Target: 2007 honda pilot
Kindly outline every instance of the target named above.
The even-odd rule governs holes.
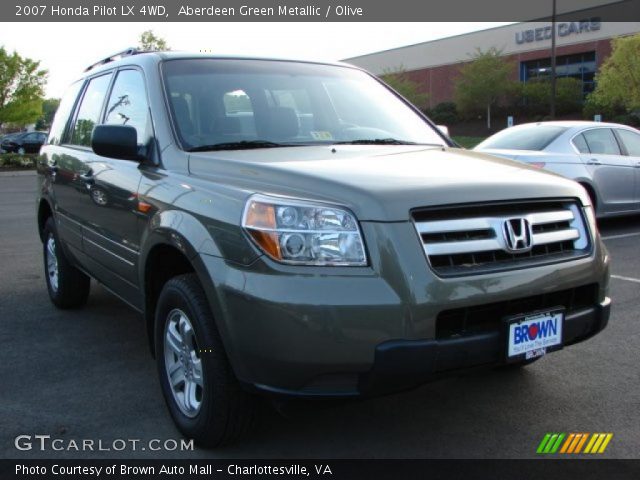
[[[206,445],[221,445],[248,430],[255,393],[301,397],[344,397],[372,395],[409,388],[448,372],[483,365],[525,365],[549,352],[588,338],[607,326],[609,257],[598,235],[589,196],[577,183],[523,165],[459,149],[425,117],[378,79],[349,65],[167,53],[144,53],[130,50],[96,63],[69,89],[59,108],[39,165],[38,226],[43,245],[47,285],[52,302],[59,308],[79,307],[88,300],[91,276],[144,315],[165,401],[180,431]]]

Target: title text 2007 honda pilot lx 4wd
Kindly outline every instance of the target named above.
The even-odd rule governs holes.
[[[60,308],[80,307],[87,299],[91,276],[144,315],[166,403],[181,432],[208,445],[227,443],[248,429],[254,393],[300,397],[372,395],[411,387],[448,372],[481,365],[526,364],[551,351],[586,339],[603,329],[609,319],[608,255],[597,233],[590,197],[577,183],[517,163],[458,149],[423,115],[373,76],[348,65],[128,51],[97,63],[70,87],[60,106],[39,163],[38,218],[48,290],[53,303]]]

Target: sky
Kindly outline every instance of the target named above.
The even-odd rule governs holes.
[[[157,35],[164,38],[173,50],[191,51],[210,50],[214,53],[332,61],[388,49],[508,24],[503,22],[380,23],[291,23],[237,23],[233,22],[201,23],[36,23],[32,24],[0,22],[0,45],[9,51],[17,51],[20,55],[41,61],[41,66],[49,71],[46,96],[60,98],[69,84],[79,77],[87,66],[118,51],[137,45],[140,34],[149,28]]]

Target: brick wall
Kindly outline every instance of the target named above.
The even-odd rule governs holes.
[[[415,70],[407,72],[407,77],[419,84],[421,91],[429,94],[429,104],[431,108],[441,102],[453,101],[454,87],[454,80],[458,73],[459,67],[467,62],[462,62],[454,64],[444,65],[425,69]],[[596,61],[598,68],[611,53],[611,39],[606,39],[559,47],[556,52],[557,56],[568,55],[592,51],[596,51]],[[519,80],[519,68],[520,62],[551,57],[550,49],[545,49],[510,55],[504,58],[514,62],[513,80]]]

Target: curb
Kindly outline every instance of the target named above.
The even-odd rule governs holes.
[[[38,173],[37,172],[36,170],[17,170],[13,171],[0,171],[0,178],[5,177],[27,176],[34,176]]]

